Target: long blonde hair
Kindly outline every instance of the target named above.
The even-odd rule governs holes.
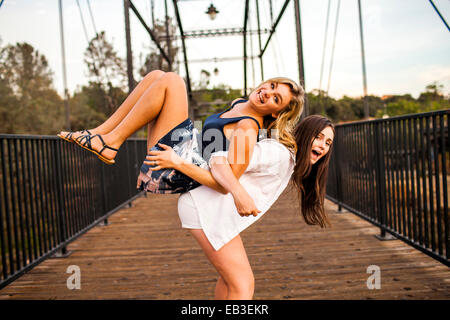
[[[298,122],[303,111],[305,91],[301,85],[299,85],[294,81],[288,78],[282,77],[276,77],[267,80],[262,83],[274,82],[288,85],[292,94],[292,97],[289,103],[279,114],[277,118],[275,118],[270,115],[265,115],[263,122],[263,128],[267,130],[267,137],[272,139],[272,130],[277,130],[278,140],[295,154],[297,151],[297,145],[293,133],[293,129]]]

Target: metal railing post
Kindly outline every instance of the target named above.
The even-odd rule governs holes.
[[[375,235],[376,238],[383,241],[397,239],[391,235],[386,233],[387,212],[386,199],[386,181],[385,174],[386,176],[384,161],[384,147],[381,129],[383,128],[383,123],[379,122],[374,122],[374,140],[376,151],[376,165],[375,167],[377,188],[376,189],[378,205],[378,215],[377,219],[380,224],[380,235]]]
[[[66,209],[64,203],[64,182],[62,178],[62,173],[61,154],[62,156],[61,147],[61,141],[56,141],[56,151],[54,154],[56,162],[57,170],[57,195],[59,210],[57,215],[59,224],[59,233],[60,239],[59,243],[63,242],[67,240],[66,225]],[[55,258],[61,258],[68,257],[72,252],[67,250],[67,246],[63,246],[52,256]]]
[[[335,141],[334,150],[333,151],[335,156],[334,159],[335,174],[336,188],[336,199],[338,203],[338,212],[342,214],[342,195],[341,178],[340,161],[339,154],[340,156],[339,143],[340,136],[340,132],[341,131],[336,128],[336,137]]]
[[[102,193],[103,205],[104,211],[103,209],[103,214],[109,211],[107,210],[106,205],[107,207],[107,194],[106,189],[105,176],[104,169],[105,165],[102,163],[98,164],[101,166],[101,178],[102,184],[101,182],[102,188]],[[102,226],[106,226],[109,225],[108,219],[106,218],[98,225]]]

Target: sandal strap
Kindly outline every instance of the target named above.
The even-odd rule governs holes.
[[[91,148],[91,144],[90,140],[96,137],[98,137],[101,141],[103,145],[103,147],[98,153],[101,155],[104,150],[107,149],[109,149],[118,152],[118,149],[111,147],[107,145],[106,144],[101,136],[102,135],[97,134],[96,135],[90,136],[89,137],[89,148]]]
[[[87,135],[92,135],[92,134],[89,130],[85,129],[81,130],[83,131],[80,131],[82,135],[81,135],[74,139],[77,141],[81,143],[81,140]]]
[[[67,139],[71,139],[74,132],[68,132],[65,137]]]
[[[87,148],[92,149],[92,145],[91,140],[97,137],[99,138],[102,143],[102,147],[104,147],[97,153],[101,155],[104,150],[107,149],[109,149],[118,152],[119,150],[115,148],[111,147],[107,145],[106,144],[101,136],[102,135],[97,134],[93,135],[86,134],[86,135],[81,136],[81,138],[79,141],[80,144]],[[85,138],[85,141],[81,141],[84,140]]]
[[[80,145],[81,143],[81,145],[86,147],[86,146],[90,147],[91,146],[90,141],[90,140],[92,136],[87,134],[85,135],[80,136],[75,139]],[[87,141],[82,141],[85,140]]]

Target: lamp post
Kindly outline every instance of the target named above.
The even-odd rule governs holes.
[[[216,18],[217,13],[219,13],[219,12],[212,3],[211,3],[209,7],[208,6],[208,10],[205,13],[209,15],[210,19],[213,20]]]

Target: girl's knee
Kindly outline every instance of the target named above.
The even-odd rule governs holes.
[[[242,299],[252,299],[254,292],[255,285],[255,281],[253,275],[254,274],[252,274],[242,278],[241,278],[237,281],[233,283],[227,283],[227,288],[228,286],[229,291],[233,292]]]
[[[162,76],[166,73],[160,70],[154,70],[148,73],[147,73],[143,80],[149,82],[149,84],[158,79],[162,77]]]
[[[171,83],[175,84],[179,83],[184,85],[185,84],[184,80],[181,76],[176,73],[172,72],[166,72],[164,75],[164,80],[168,81]]]

